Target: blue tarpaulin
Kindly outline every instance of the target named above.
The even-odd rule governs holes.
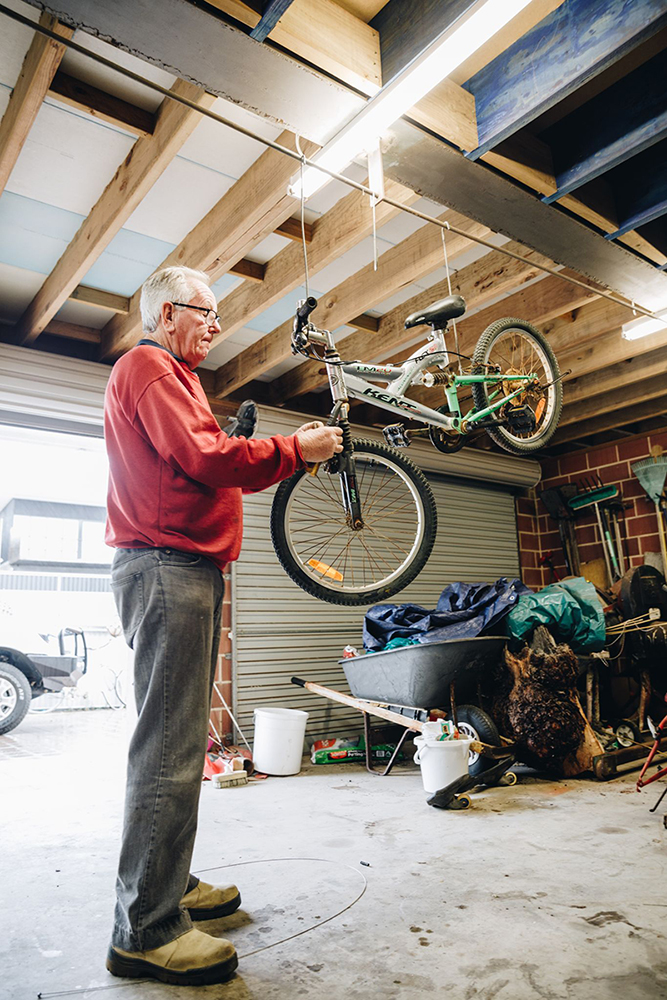
[[[364,647],[368,653],[380,651],[392,640],[397,638],[412,639],[420,643],[476,637],[484,633],[493,634],[493,630],[515,605],[521,595],[533,593],[521,580],[501,578],[492,583],[454,583],[445,587],[440,596],[436,609],[430,611],[416,605],[379,604],[370,609],[365,616],[363,633]],[[495,634],[505,634],[504,626],[500,625]]]

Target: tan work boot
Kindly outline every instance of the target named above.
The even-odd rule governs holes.
[[[195,887],[182,898],[181,905],[188,910],[190,916],[193,921],[209,920],[229,915],[239,908],[241,902],[241,898],[238,888],[234,885],[216,887],[201,880]]]
[[[138,952],[128,952],[111,945],[105,965],[114,976],[133,978],[152,978],[169,984],[198,986],[225,982],[232,977],[238,965],[238,958],[233,944],[227,940],[216,938],[193,928],[174,940],[155,949]]]

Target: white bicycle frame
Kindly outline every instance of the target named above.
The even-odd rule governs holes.
[[[444,414],[404,395],[406,390],[414,384],[429,385],[421,373],[434,365],[444,370],[449,363],[444,330],[433,331],[426,344],[420,346],[400,365],[386,365],[355,362],[341,365],[330,330],[320,330],[309,324],[303,329],[309,341],[324,345],[331,359],[324,360],[334,404],[345,404],[350,397],[368,402],[389,411],[442,429],[447,432],[464,433],[472,426],[489,416],[510,400],[524,392],[527,384],[536,380],[536,375],[512,375],[512,381],[525,383],[507,395],[501,394],[487,407],[470,414],[465,418],[461,415],[457,393],[458,387],[481,382],[501,385],[508,377],[503,374],[461,375],[452,374],[444,388],[450,415]],[[385,390],[378,389],[369,379],[386,383]]]

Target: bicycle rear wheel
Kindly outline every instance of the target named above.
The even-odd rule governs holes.
[[[340,476],[322,471],[314,478],[302,470],[282,483],[275,494],[271,515],[272,540],[278,559],[286,572],[304,591],[321,600],[340,605],[357,606],[385,601],[408,585],[419,573],[430,556],[437,529],[437,515],[435,501],[426,479],[413,463],[390,448],[372,441],[355,441],[353,445],[358,489],[364,527],[354,531],[347,520],[343,503]]]
[[[541,333],[528,322],[513,318],[504,318],[490,325],[481,335],[473,355],[473,366],[498,365],[508,378],[502,384],[503,396],[521,387],[521,383],[512,380],[512,375],[526,375],[534,373],[545,388],[530,386],[497,414],[506,418],[510,406],[530,406],[535,416],[535,427],[529,430],[515,430],[510,426],[488,427],[487,432],[493,441],[509,452],[519,455],[538,451],[546,445],[555,432],[562,411],[563,393],[559,366],[551,347]],[[498,387],[479,383],[472,386],[473,401],[477,410],[486,408],[492,401],[490,394]]]

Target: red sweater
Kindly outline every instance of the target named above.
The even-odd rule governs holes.
[[[113,368],[105,396],[105,435],[109,461],[108,515],[105,540],[109,546],[125,548],[166,547],[202,554],[221,567],[239,557],[242,535],[242,493],[262,490],[290,476],[304,464],[295,436],[257,440],[229,437],[218,427],[197,375],[169,352],[153,345],[138,345],[122,357]]]

